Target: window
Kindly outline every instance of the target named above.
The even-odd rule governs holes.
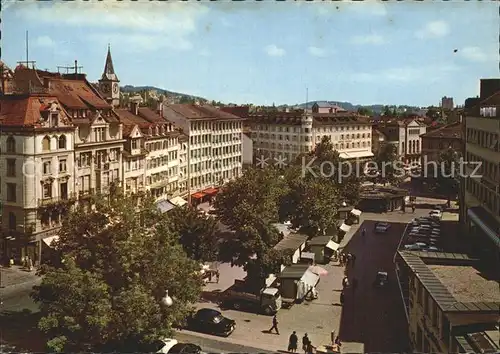
[[[54,127],[57,127],[59,124],[59,117],[58,113],[51,113],[50,118],[50,125]]]
[[[6,148],[8,153],[15,153],[16,149],[15,143],[15,139],[11,136],[8,136],[6,144],[7,144]]]
[[[15,214],[13,212],[9,212],[9,216],[8,223],[9,230],[15,230],[17,222]]]
[[[15,177],[16,175],[16,160],[14,159],[7,159],[7,177]]]
[[[138,149],[138,141],[137,139],[133,139],[132,142],[132,149]]]
[[[51,161],[44,161],[43,164],[43,174],[46,175],[51,174]]]
[[[66,137],[63,135],[59,137],[58,142],[58,148],[61,149],[66,149]]]
[[[105,140],[104,136],[105,129],[103,128],[95,128],[94,131],[94,138],[95,142],[100,142]]]
[[[60,183],[60,198],[64,200],[67,200],[68,198],[68,186],[67,182],[62,182],[64,183]]]
[[[52,183],[44,183],[43,186],[43,197],[44,199],[51,198],[52,196]]]
[[[47,136],[45,136],[42,141],[42,150],[45,151],[50,151],[50,138]]]
[[[17,201],[16,190],[16,184],[14,183],[7,183],[7,201],[10,202],[15,202]]]
[[[67,170],[66,159],[60,159],[59,162],[59,172],[66,172]]]

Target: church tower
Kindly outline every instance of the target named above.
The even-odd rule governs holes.
[[[119,107],[120,91],[119,84],[119,80],[114,70],[110,49],[110,47],[108,44],[108,49],[107,56],[105,64],[104,71],[99,82],[99,87],[100,91],[106,100],[115,107]]]

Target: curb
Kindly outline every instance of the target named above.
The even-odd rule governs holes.
[[[265,348],[256,346],[256,342],[241,340],[236,340],[229,337],[215,337],[211,335],[203,333],[195,332],[183,329],[184,330],[175,330],[175,333],[184,333],[194,337],[197,337],[210,340],[222,342],[230,344],[239,345],[245,347],[249,347],[257,349],[267,353],[271,352],[272,353],[278,353],[276,352],[285,353],[289,353],[281,347],[269,347]]]

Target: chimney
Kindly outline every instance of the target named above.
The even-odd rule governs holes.
[[[139,103],[140,102],[135,101],[131,101],[130,104],[130,110],[133,114],[138,115]]]
[[[46,77],[44,78],[43,79],[43,86],[49,90],[50,90],[51,85],[50,84],[50,79]]]

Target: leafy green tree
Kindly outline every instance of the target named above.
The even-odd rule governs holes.
[[[203,215],[200,211],[193,207],[188,206],[184,207],[177,207],[170,211],[167,216],[171,222],[171,227],[179,235],[179,241],[187,255],[192,259],[203,262],[208,261],[216,261],[218,254],[218,233],[217,222],[214,218]]]
[[[439,158],[439,164],[437,176],[435,180],[437,189],[439,191],[447,196],[447,203],[450,207],[451,199],[455,199],[459,191],[459,184],[457,172],[459,167],[460,153],[450,148],[448,148],[440,153]]]
[[[198,263],[188,258],[178,241],[176,232],[172,230],[169,220],[159,212],[151,199],[145,198],[138,207],[136,199],[123,196],[120,191],[109,197],[95,200],[95,208],[91,210],[80,205],[70,213],[61,230],[56,247],[62,254],[62,263],[41,269],[42,281],[40,286],[35,287],[32,296],[39,305],[42,316],[38,326],[47,334],[49,350],[63,351],[92,350],[96,348],[115,348],[120,344],[146,342],[172,335],[172,323],[182,323],[192,308],[191,304],[198,300],[201,289],[201,280],[198,274],[200,268]],[[161,301],[167,289],[175,300],[171,307],[162,306]]]
[[[271,274],[278,274],[281,270],[281,265],[287,266],[291,264],[291,256],[294,251],[288,250],[277,250],[270,248],[262,257],[249,260],[246,266],[246,268],[248,279],[256,285],[257,289],[264,287],[266,278]]]
[[[436,120],[440,118],[441,114],[440,110],[438,107],[430,106],[428,107],[427,108],[426,115],[427,117],[433,119],[431,120]]]
[[[235,180],[230,181],[218,194],[213,205],[215,214],[219,220],[233,230],[238,230],[248,226],[253,227],[257,225],[265,224],[279,221],[279,208],[281,196],[285,194],[287,189],[287,185],[277,169],[271,168],[260,168],[252,166],[245,170],[245,175]]]
[[[373,116],[373,111],[365,107],[360,107],[357,109],[357,113],[364,116]]]
[[[295,174],[291,173],[287,174],[287,181],[289,185],[289,193],[282,198],[282,218],[289,220],[292,224],[294,228],[298,228],[307,235],[314,236],[325,233],[327,229],[332,229],[336,224],[338,209],[342,202],[339,196],[339,189],[337,184],[333,182],[328,178],[313,175],[311,172],[303,176],[299,175],[300,171],[296,170]]]
[[[392,113],[390,107],[388,106],[384,106],[382,111],[382,115],[385,116],[391,116]]]
[[[396,147],[392,144],[384,144],[376,156],[375,160],[377,168],[378,175],[374,178],[373,177],[374,182],[386,184],[398,184],[402,177],[403,177],[402,172],[401,165],[398,158],[397,153]]]

